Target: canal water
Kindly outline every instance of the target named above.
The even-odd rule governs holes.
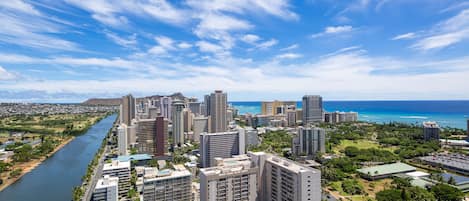
[[[88,165],[95,155],[108,131],[112,127],[116,118],[115,114],[107,117],[94,125],[84,134],[77,137],[52,156],[44,161],[40,165],[30,172],[25,175],[16,182],[0,192],[0,201],[70,201],[72,198],[72,192],[74,187],[81,184],[81,177],[85,174]]]

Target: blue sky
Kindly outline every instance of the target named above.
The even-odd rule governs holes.
[[[469,1],[415,0],[352,0],[348,1],[320,0],[289,1],[285,0],[218,0],[214,1],[202,0],[169,1],[159,0],[133,0],[123,1],[101,0],[33,0],[0,1],[0,101],[57,102],[77,102],[92,97],[115,97],[130,93],[138,96],[181,92],[186,95],[199,97],[216,89],[223,89],[229,93],[229,99],[235,101],[244,100],[299,99],[304,94],[320,94],[327,100],[360,100],[469,99]]]

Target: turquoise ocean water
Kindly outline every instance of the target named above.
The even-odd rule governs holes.
[[[326,111],[353,111],[359,113],[359,120],[379,123],[388,122],[421,123],[424,121],[435,121],[443,127],[449,126],[463,129],[467,129],[467,120],[469,117],[469,101],[324,101],[324,107]],[[257,114],[261,112],[261,102],[230,102],[234,107],[238,109],[240,114],[250,113],[253,114]],[[301,102],[298,102],[296,107],[301,108]]]

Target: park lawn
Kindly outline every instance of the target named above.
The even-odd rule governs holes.
[[[382,149],[387,150],[393,153],[393,151],[397,149],[396,147],[381,147],[379,143],[373,141],[367,140],[341,140],[341,143],[337,146],[333,147],[333,152],[338,154],[345,150],[346,147],[351,146],[358,147],[356,148],[363,149],[367,149],[371,148]]]
[[[342,183],[341,181],[337,181],[329,184],[329,189],[331,189],[333,191],[338,192],[338,194],[347,198],[347,200],[358,201],[363,201],[374,200],[373,198],[368,196],[362,195],[351,195],[347,193],[344,192],[342,188]],[[360,183],[363,185],[361,182]],[[333,190],[334,189],[336,190]]]
[[[81,130],[90,126],[97,122],[105,113],[91,113],[89,114],[65,114],[43,115],[38,115],[30,117],[7,117],[0,121],[5,127],[16,128],[31,128],[31,130],[44,130],[51,133],[61,133],[65,131],[68,125],[73,124],[73,130]]]
[[[361,178],[358,178],[357,180],[363,187],[366,193],[368,193],[368,196],[373,197],[375,197],[376,193],[377,193],[387,188],[389,189],[392,185],[391,186],[392,179],[387,178],[373,181],[369,181]],[[375,187],[371,187],[370,184],[373,184],[374,186]]]

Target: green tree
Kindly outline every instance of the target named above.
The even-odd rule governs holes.
[[[451,186],[444,184],[436,184],[430,189],[434,194],[437,199],[437,200],[444,201],[460,201],[463,199],[464,195],[460,190]]]
[[[406,188],[411,187],[411,178],[404,178],[396,177],[395,179],[394,177],[392,184],[394,184],[395,185],[397,189],[402,189]]]
[[[387,189],[389,190],[384,190],[377,193],[376,196],[376,200],[379,201],[402,201],[401,192],[400,190],[396,189]]]
[[[354,195],[360,194],[363,193],[363,187],[359,184],[357,180],[353,179],[347,179],[342,182],[342,187],[343,191],[349,194]]]
[[[0,161],[0,173],[1,173],[8,170],[9,168],[10,166],[11,168],[11,164],[3,162],[4,161]]]
[[[10,173],[10,177],[13,178],[17,177],[21,174],[22,170],[23,169],[20,168],[16,169],[11,172]]]
[[[456,185],[456,183],[455,179],[451,176],[450,177],[448,180],[448,184],[452,185]]]
[[[408,198],[409,200],[422,201],[436,201],[436,199],[434,195],[430,192],[425,189],[418,187],[410,187],[406,189],[407,195],[408,193]]]
[[[344,151],[345,151],[345,154],[349,157],[354,157],[358,155],[359,155],[360,151],[357,147],[353,146],[350,146],[346,147]]]
[[[15,149],[14,151],[13,160],[19,162],[25,162],[29,161],[32,157],[32,146],[28,144],[25,144],[20,147]]]

